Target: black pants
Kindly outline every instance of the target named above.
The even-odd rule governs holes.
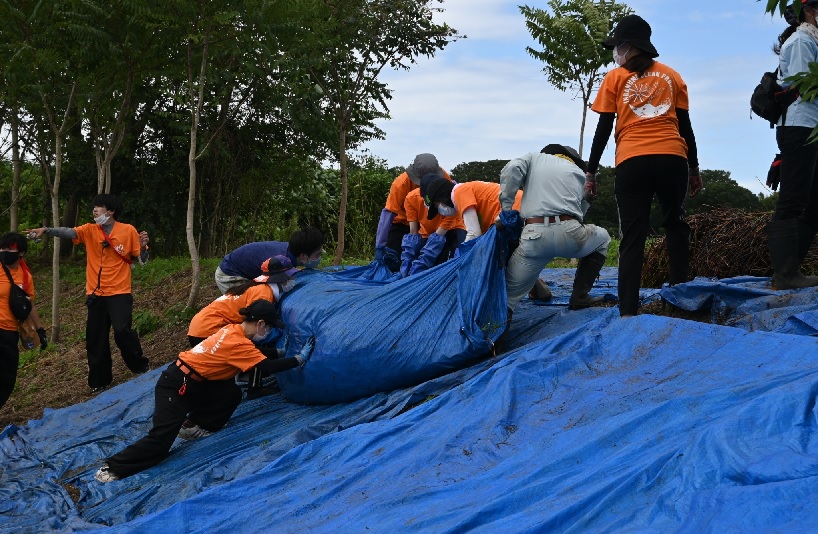
[[[133,372],[143,372],[149,367],[149,361],[143,354],[138,334],[132,329],[132,320],[133,298],[131,294],[98,297],[88,304],[88,315],[86,325],[86,345],[89,370],[88,384],[91,388],[106,387],[112,382],[112,363],[109,336],[110,329],[113,328],[115,342],[121,353],[126,366]]]
[[[627,159],[616,167],[615,193],[619,214],[621,237],[619,256],[618,296],[621,315],[635,315],[639,304],[639,290],[641,286],[641,271],[644,259],[644,250],[648,232],[652,198],[656,195],[663,214],[663,226],[665,230],[669,261],[669,283],[674,284],[688,281],[688,271],[690,228],[684,218],[683,204],[686,196],[688,183],[688,167],[686,158],[670,155],[647,155]]]
[[[3,406],[10,396],[15,386],[19,362],[19,349],[18,345],[19,339],[18,331],[0,330],[0,409]]]
[[[781,156],[780,179],[780,188],[773,220],[798,219],[810,226],[818,228],[818,142],[806,143],[812,129],[807,127],[785,126],[777,128],[776,137]]]
[[[386,246],[397,252],[399,257],[402,249],[402,240],[404,235],[408,234],[410,230],[408,224],[392,223],[388,232]]]
[[[166,458],[183,422],[187,419],[204,429],[212,432],[221,429],[228,421],[241,401],[241,389],[236,385],[234,376],[226,380],[211,380],[200,382],[187,378],[185,394],[180,396],[179,391],[186,377],[173,362],[164,370],[155,387],[155,407],[153,417],[153,425],[148,435],[106,460],[111,470],[120,477],[126,477],[156,465]]]

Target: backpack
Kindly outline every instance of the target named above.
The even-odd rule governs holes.
[[[755,87],[750,100],[751,109],[753,113],[770,122],[770,128],[773,128],[782,116],[786,119],[786,111],[789,105],[793,103],[799,96],[799,92],[795,89],[785,88],[781,87],[777,82],[777,77],[779,70],[778,68],[773,72],[765,72],[762,76],[760,83]]]
[[[19,321],[23,321],[27,319],[33,307],[28,294],[15,283],[6,265],[2,264],[3,269],[10,282],[9,301],[9,307],[14,317]]]

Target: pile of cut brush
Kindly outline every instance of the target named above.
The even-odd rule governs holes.
[[[768,253],[766,227],[772,216],[772,212],[760,212],[750,213],[733,209],[721,208],[699,213],[686,218],[691,230],[690,259],[690,277],[726,278],[744,275],[753,276],[771,276],[773,271]],[[664,235],[652,240],[646,248],[644,265],[642,271],[642,287],[658,288],[668,280],[667,250]],[[804,274],[818,274],[818,248],[814,243],[801,267]]]

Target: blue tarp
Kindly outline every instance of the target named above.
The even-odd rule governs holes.
[[[122,532],[254,532],[420,532],[534,532],[549,531],[604,532],[806,532],[818,529],[815,505],[818,501],[818,444],[815,440],[818,342],[806,329],[775,332],[793,321],[810,324],[799,300],[811,291],[769,292],[769,279],[703,281],[644,292],[644,299],[663,297],[696,310],[711,305],[719,317],[738,326],[723,326],[649,315],[620,319],[616,307],[569,311],[565,307],[573,269],[546,270],[541,274],[555,293],[555,302],[544,306],[524,300],[515,313],[504,353],[420,384],[343,404],[306,406],[292,403],[279,394],[243,402],[226,428],[194,442],[177,442],[169,458],[160,465],[122,481],[99,485],[92,478],[102,459],[139,437],[149,428],[153,387],[160,369],[134,379],[83,404],[44,413],[43,419],[5,430],[0,438],[0,530],[7,532],[73,531],[112,525]],[[595,294],[615,295],[615,269],[605,269]],[[783,321],[749,321],[755,310],[788,315]]]
[[[278,382],[286,398],[295,402],[328,404],[352,401],[381,392],[411,386],[464,367],[491,352],[495,341],[503,332],[506,318],[505,277],[498,264],[503,247],[497,244],[494,228],[467,253],[436,268],[404,279],[381,271],[370,273],[373,267],[336,273],[306,272],[299,275],[296,289],[282,300],[282,316],[295,342],[290,350],[296,352],[307,338],[314,335],[316,344],[308,365],[278,375]]]

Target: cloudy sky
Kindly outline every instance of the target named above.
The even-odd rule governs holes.
[[[542,64],[525,53],[525,46],[538,47],[526,29],[517,2],[497,0],[444,0],[439,18],[468,37],[449,45],[433,59],[421,59],[408,71],[388,72],[382,77],[395,92],[389,104],[392,118],[379,124],[386,133],[386,140],[367,143],[365,148],[373,155],[386,160],[390,166],[408,165],[419,152],[434,152],[443,167],[449,169],[462,162],[510,159],[553,142],[578,146],[582,107],[581,99],[551,88],[542,72]],[[750,118],[749,97],[763,72],[777,67],[777,58],[770,49],[785,26],[783,19],[764,14],[764,3],[751,0],[720,1],[716,0],[633,0],[625,2],[652,26],[652,39],[661,60],[679,72],[688,85],[692,119],[702,169],[728,170],[735,181],[754,192],[769,194],[763,182],[776,150],[774,131],[759,117]],[[585,133],[586,158],[598,118],[590,111]],[[600,163],[613,166],[613,143],[611,139]],[[526,5],[546,9],[548,3],[537,0]]]

